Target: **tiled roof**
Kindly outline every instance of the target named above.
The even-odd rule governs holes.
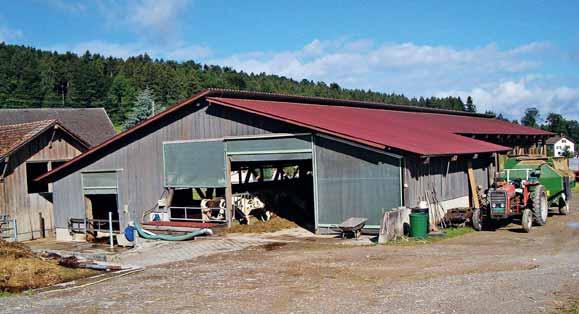
[[[27,109],[0,109],[0,125],[17,124],[43,120],[58,120],[60,124],[86,142],[91,146],[95,146],[116,134],[113,125],[106,112],[103,108],[31,108]]]
[[[32,139],[42,132],[56,123],[56,120],[43,120],[34,122],[6,125],[0,125],[0,157],[4,157],[8,154]]]

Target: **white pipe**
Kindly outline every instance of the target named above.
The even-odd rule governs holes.
[[[109,228],[110,244],[110,248],[112,248],[114,247],[113,236],[112,217],[112,212],[109,212]]]

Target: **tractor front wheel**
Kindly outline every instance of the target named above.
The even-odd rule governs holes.
[[[524,232],[528,233],[531,231],[533,224],[533,215],[531,210],[529,209],[525,209],[523,212],[521,221],[523,229]]]
[[[473,211],[472,222],[473,228],[477,231],[481,231],[483,227],[482,222],[482,217],[480,208],[478,208]]]
[[[532,199],[532,207],[533,211],[534,219],[537,225],[542,226],[546,224],[547,220],[549,207],[547,198],[544,186],[540,185],[536,187],[536,189]]]
[[[561,215],[565,215],[569,214],[570,210],[568,202],[565,199],[561,198],[559,202],[559,212]]]

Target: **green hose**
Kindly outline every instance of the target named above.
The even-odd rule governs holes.
[[[153,233],[142,228],[138,223],[134,223],[134,227],[137,231],[140,237],[147,239],[155,240],[172,241],[182,241],[194,239],[195,237],[205,235],[212,235],[213,233],[211,229],[205,228],[193,231],[184,235],[177,236],[157,234]]]

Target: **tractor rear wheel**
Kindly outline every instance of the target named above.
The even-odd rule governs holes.
[[[482,225],[482,219],[481,212],[480,208],[478,208],[473,211],[472,222],[473,228],[477,231],[481,231],[483,226]]]
[[[568,202],[563,198],[562,197],[559,201],[559,212],[561,215],[565,215],[569,214],[570,210]]]
[[[540,226],[545,225],[547,221],[548,213],[549,208],[544,186],[540,185],[537,186],[532,199],[532,207],[534,218],[535,223]]]
[[[533,224],[533,215],[530,209],[524,209],[521,221],[524,232],[528,233],[531,231]]]

